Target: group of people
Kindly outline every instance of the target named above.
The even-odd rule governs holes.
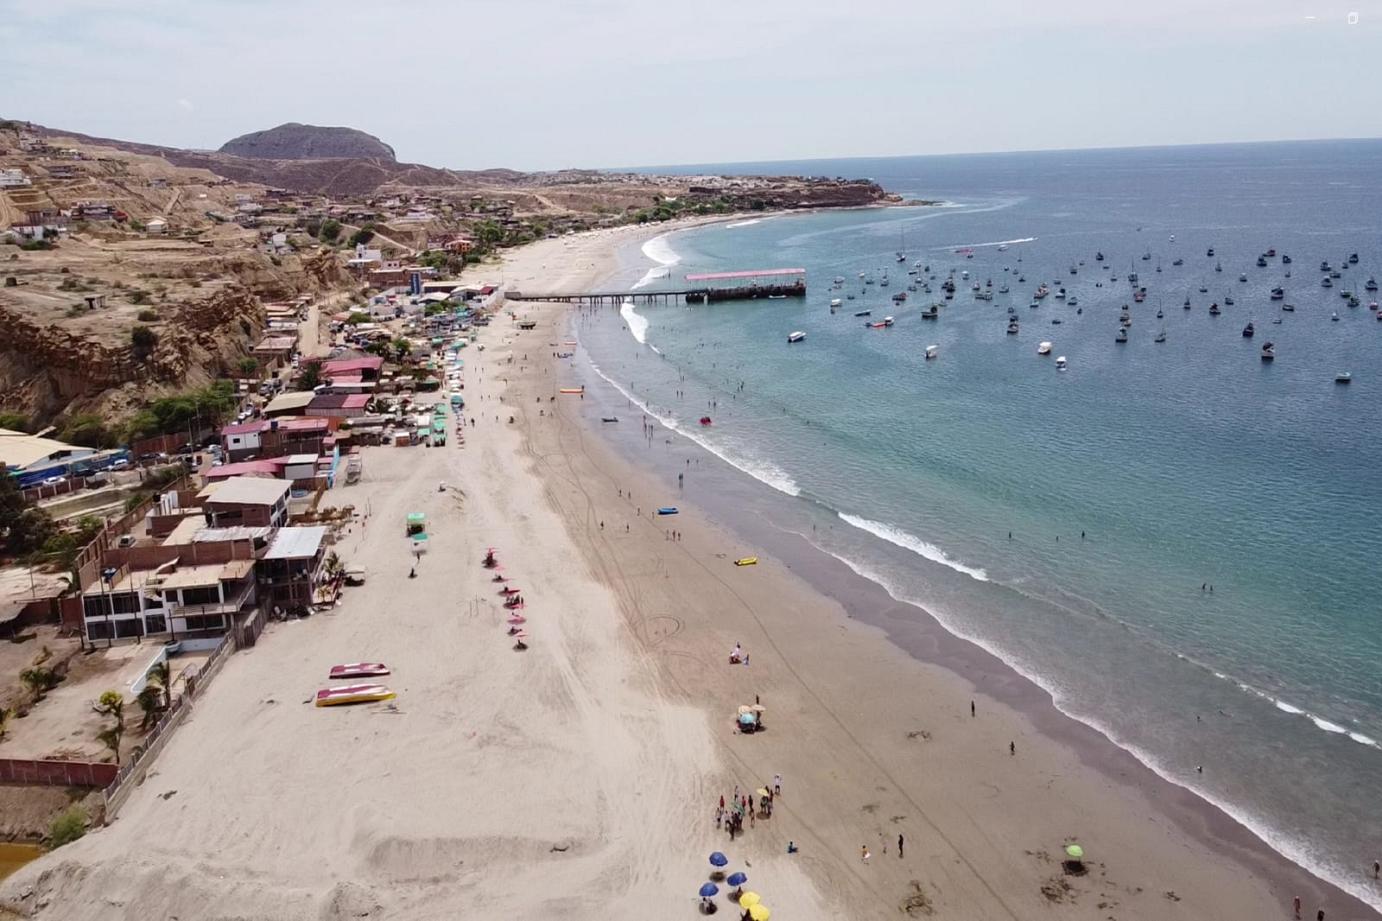
[[[715,816],[716,827],[727,831],[732,842],[737,834],[742,834],[744,819],[748,820],[750,827],[753,827],[757,817],[771,818],[776,798],[781,795],[781,775],[777,774],[770,785],[765,784],[757,793],[741,792],[737,784],[727,806],[725,797],[721,795]]]

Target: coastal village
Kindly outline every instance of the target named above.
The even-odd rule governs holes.
[[[1191,808],[1145,823],[1147,789],[1110,782],[1039,731],[1008,679],[966,652],[956,674],[916,663],[841,606],[695,510],[701,458],[670,438],[655,447],[683,470],[673,479],[629,463],[593,436],[590,424],[631,427],[640,414],[632,400],[603,417],[574,369],[574,310],[539,293],[585,290],[612,272],[615,246],[648,241],[666,224],[761,212],[898,203],[869,180],[645,175],[629,173],[461,174],[376,159],[254,161],[245,144],[214,154],[110,142],[7,121],[0,139],[0,437],[6,561],[0,577],[0,839],[2,917],[107,918],[679,917],[720,913],[735,919],[866,917],[1193,919],[1280,908],[1280,885],[1225,872]],[[1300,873],[1288,884],[1315,893]]]

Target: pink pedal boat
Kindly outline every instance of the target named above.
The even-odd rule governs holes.
[[[317,692],[314,706],[323,707],[390,700],[397,696],[387,686],[376,684],[356,684],[322,689]]]
[[[333,679],[339,679],[383,676],[390,674],[390,670],[384,663],[373,663],[364,662],[360,663],[339,664],[332,666],[328,676]]]

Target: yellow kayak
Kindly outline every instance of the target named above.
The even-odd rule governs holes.
[[[758,561],[758,557],[744,557],[746,558],[741,558],[734,561],[734,565],[741,567],[756,565]]]

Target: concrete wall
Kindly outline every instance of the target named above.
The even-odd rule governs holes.
[[[114,781],[118,773],[118,766],[112,763],[21,759],[0,759],[0,782],[23,785],[96,787],[107,787]]]

